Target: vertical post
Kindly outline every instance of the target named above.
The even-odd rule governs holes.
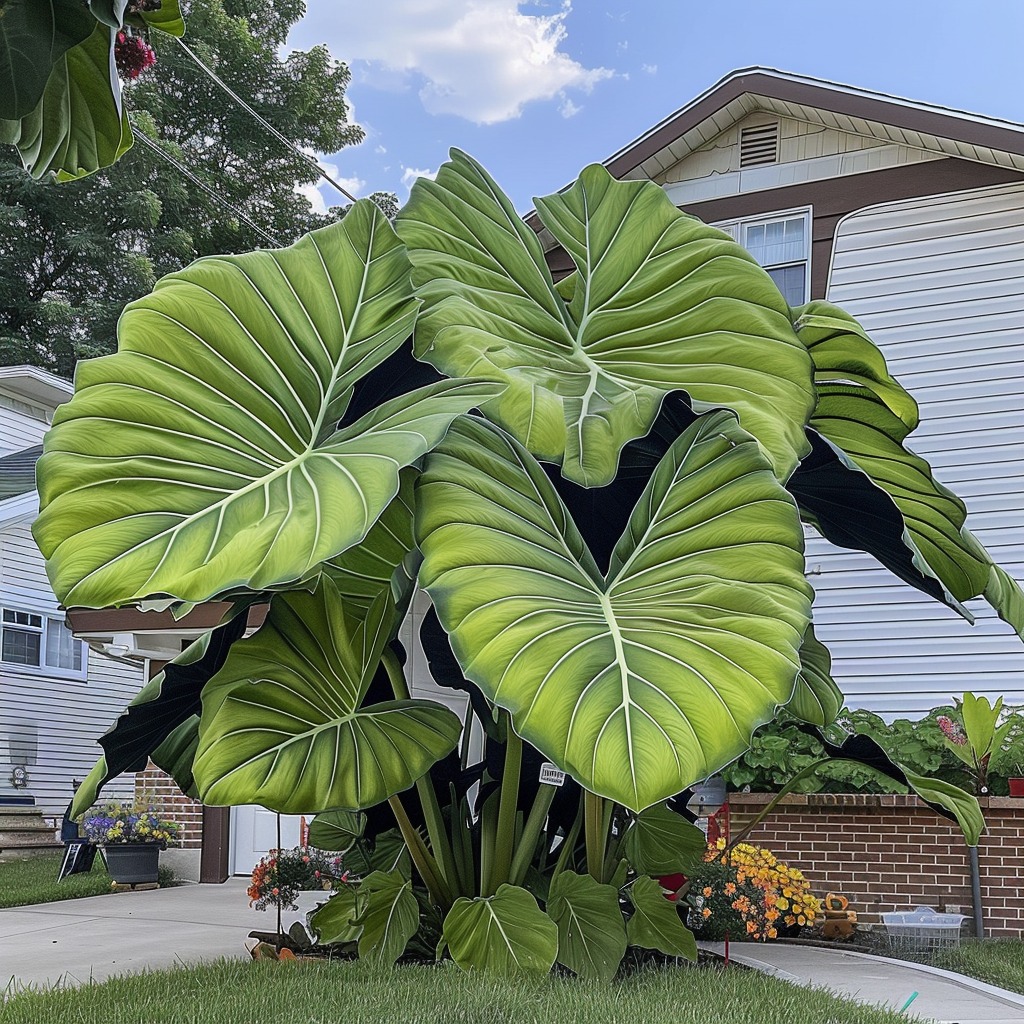
[[[969,852],[972,888],[973,916],[975,938],[979,940],[985,938],[981,896],[980,871],[977,846],[970,846]]]

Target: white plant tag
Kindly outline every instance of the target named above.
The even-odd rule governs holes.
[[[561,771],[552,762],[544,762],[541,766],[538,780],[542,783],[559,787],[564,784],[566,776],[565,772]]]

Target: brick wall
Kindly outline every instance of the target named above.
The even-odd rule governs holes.
[[[202,819],[203,815],[202,804],[183,795],[170,777],[150,762],[144,772],[137,773],[135,784],[136,797],[146,795],[165,818],[180,825],[178,846],[187,849],[201,849],[203,833]]]
[[[844,894],[866,923],[877,923],[882,912],[924,905],[943,909],[956,908],[969,917],[973,914],[968,849],[956,825],[937,815],[913,795],[809,794],[789,796],[752,834],[749,841],[769,848],[783,861],[802,870],[818,896],[832,890]],[[1024,798],[993,797],[981,800],[988,827],[978,846],[985,929],[990,936],[1021,937],[1024,928]],[[734,835],[772,798],[769,794],[730,794],[731,827]]]

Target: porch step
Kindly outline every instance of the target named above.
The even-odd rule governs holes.
[[[12,805],[14,806],[0,806],[0,862],[15,859],[22,859],[60,851],[64,846],[57,837],[55,827],[44,820],[41,812],[37,807]]]

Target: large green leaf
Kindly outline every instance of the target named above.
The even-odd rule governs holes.
[[[640,873],[658,876],[677,873],[690,873],[691,869],[701,862],[707,846],[706,834],[680,814],[664,804],[657,804],[643,810],[629,827],[625,837],[625,851],[632,868]]]
[[[152,11],[142,11],[138,16],[146,27],[156,29],[179,38],[185,34],[185,25],[182,15],[179,0],[162,0],[160,7]]]
[[[629,944],[659,951],[667,955],[696,960],[697,956],[696,942],[692,933],[683,923],[675,903],[669,901],[658,883],[648,876],[640,876],[633,882],[628,891],[629,898],[634,908],[634,912],[627,922],[627,939]]]
[[[558,961],[581,977],[609,982],[614,977],[627,947],[626,932],[617,889],[613,886],[599,883],[589,875],[584,875],[562,870],[551,883],[546,905],[547,912],[558,928]]]
[[[342,809],[334,809],[317,814],[309,826],[308,835],[309,844],[317,849],[339,853],[346,853],[363,834],[366,822],[365,814]]]
[[[555,961],[558,949],[558,930],[556,925],[539,907],[534,897],[525,889],[503,883],[493,897],[472,899],[459,898],[444,920],[443,937],[456,963],[464,970],[483,970],[502,975],[513,975],[519,973],[547,973]]]
[[[365,895],[359,892],[358,886],[350,883],[338,886],[326,901],[311,912],[308,919],[309,925],[317,937],[317,942],[324,945],[356,942],[362,930],[362,924],[356,923],[361,916],[365,906]]]
[[[399,492],[381,514],[362,541],[324,564],[323,571],[334,581],[347,609],[363,614],[379,594],[390,590],[400,610],[408,604],[413,587],[414,575],[406,571],[406,560],[416,552],[413,525],[413,495],[416,470],[406,469],[400,473]]]
[[[123,773],[142,771],[151,758],[174,778],[185,792],[194,787],[192,770],[202,689],[224,665],[232,646],[244,633],[247,617],[244,612],[195,641],[169,663],[144,686],[99,742],[105,754],[76,791],[70,815],[77,818],[95,802],[103,786]]]
[[[31,113],[40,102],[52,70],[66,51],[87,39],[96,27],[96,20],[79,0],[6,0],[0,7],[0,118],[17,121]]]
[[[789,482],[791,490],[816,527],[833,543],[868,551],[900,577],[971,619],[961,602],[984,594],[1002,618],[1024,636],[1024,597],[1017,583],[994,565],[990,556],[965,527],[966,509],[963,502],[934,478],[929,464],[903,444],[918,424],[917,404],[888,371],[883,355],[854,318],[835,305],[817,301],[794,310],[796,332],[812,356],[818,398],[809,433],[812,455]]]
[[[84,41],[64,52],[55,62],[40,100],[30,112],[20,119],[0,121],[0,141],[16,145],[25,168],[37,179],[53,172],[59,182],[81,178],[113,163],[132,146],[132,134],[121,100],[120,85],[113,57],[113,29],[94,21],[94,30]]]
[[[826,729],[835,721],[844,704],[843,694],[831,676],[831,653],[815,636],[812,625],[808,625],[800,648],[801,668],[792,699],[786,706],[786,711],[800,721]]]
[[[380,662],[381,653],[393,627],[394,606],[386,594],[376,600],[363,621],[348,615],[332,582],[324,576],[315,592],[298,591],[275,595],[266,624],[254,636],[236,643],[224,667],[204,689],[199,750],[193,770],[204,801],[209,804],[258,804],[284,813],[309,813],[334,808],[358,809],[373,806],[409,786],[457,744],[461,729],[459,718],[443,706],[423,700],[392,701],[362,708],[362,702]]]
[[[359,896],[362,902],[361,912],[356,922],[363,927],[358,940],[358,950],[361,958],[371,959],[390,966],[403,954],[409,941],[418,929],[420,916],[418,902],[412,888],[412,883],[397,872],[374,871],[363,879],[359,886]]]
[[[424,557],[420,580],[430,594],[464,672],[492,700],[511,712],[516,731],[589,789],[638,810],[665,799],[721,768],[749,746],[751,733],[790,700],[799,666],[798,649],[809,618],[811,590],[804,576],[802,529],[794,503],[779,483],[760,447],[728,411],[702,416],[675,441],[650,480],[614,553],[605,581],[543,470],[519,443],[483,421],[464,419],[428,459],[417,489],[417,531]]]
[[[538,214],[557,241],[567,249],[579,269],[571,289],[556,290],[537,239],[487,172],[467,155],[455,149],[434,182],[420,177],[397,220],[398,230],[408,245],[425,311],[416,327],[416,352],[449,374],[506,381],[509,389],[485,410],[539,458],[562,462],[565,477],[593,487],[612,481],[623,445],[648,432],[667,393],[683,388],[698,411],[724,406],[736,410],[744,426],[766,446],[781,478],[788,476],[807,447],[802,429],[813,406],[810,359],[790,324],[788,307],[768,275],[727,235],[679,212],[654,182],[615,181],[600,164],[586,168],[571,189],[537,201]]]
[[[342,222],[306,236],[288,249],[204,259],[162,280],[151,295],[130,305],[121,318],[119,354],[78,364],[76,396],[57,412],[38,470],[43,510],[33,526],[55,590],[67,604],[93,607],[123,604],[157,595],[199,602],[238,588],[261,590],[293,583],[362,540],[399,490],[399,473],[440,440],[454,417],[497,393],[501,386],[446,380],[397,397],[336,430],[357,380],[399,346],[411,329],[416,312],[404,248],[374,203],[358,202]]]

